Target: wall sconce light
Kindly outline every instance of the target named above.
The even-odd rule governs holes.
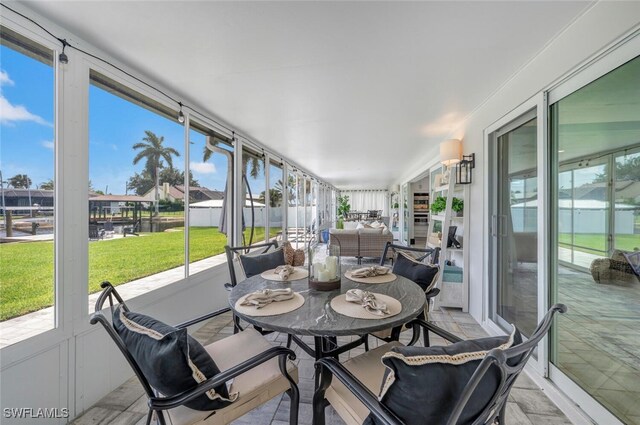
[[[458,163],[461,161],[462,153],[462,144],[461,140],[457,139],[450,139],[440,143],[440,162],[445,166],[449,167]]]
[[[462,184],[472,184],[472,169],[475,168],[475,154],[473,153],[469,155],[463,155],[462,160],[458,163],[457,168],[457,183]]]

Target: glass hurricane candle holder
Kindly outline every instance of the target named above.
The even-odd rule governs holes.
[[[340,246],[328,246],[316,244],[309,247],[308,258],[309,288],[322,291],[328,291],[340,288],[341,279],[340,256]]]

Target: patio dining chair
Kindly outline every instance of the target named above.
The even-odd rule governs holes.
[[[226,289],[230,290],[247,278],[260,274],[265,271],[286,264],[283,250],[278,249],[278,245],[277,241],[268,242],[249,246],[230,247],[226,244],[225,249],[231,282],[224,285]],[[243,330],[239,317],[233,314],[234,326],[234,333]],[[271,333],[271,331],[256,327],[255,329],[263,335]],[[291,343],[290,338],[286,346],[289,347]]]
[[[540,341],[548,332],[555,314],[567,312],[566,306],[557,303],[549,311],[528,340],[524,343],[516,327],[508,336],[463,340],[440,328],[421,319],[415,319],[411,324],[414,330],[412,341],[406,346],[394,341],[340,363],[335,358],[323,358],[314,364],[320,370],[320,383],[313,397],[313,425],[325,425],[325,408],[330,404],[347,425],[408,425],[505,424],[505,410],[511,388]],[[420,338],[418,328],[424,328],[453,343],[443,347],[411,347]]]
[[[393,266],[392,272],[408,279],[419,285],[425,292],[427,304],[425,310],[419,314],[419,317],[426,319],[433,298],[439,294],[440,290],[434,286],[437,283],[440,271],[438,265],[440,248],[417,248],[400,245],[387,242],[382,256],[380,260],[380,265],[384,266],[390,257]],[[402,330],[407,330],[406,326],[402,326],[373,333],[373,336],[388,342],[398,340]],[[425,347],[428,343],[428,334],[423,330],[423,336]]]
[[[296,357],[292,350],[279,346],[273,346],[252,328],[203,347],[186,332],[188,327],[228,312],[228,307],[172,327],[148,316],[130,311],[114,287],[108,282],[102,282],[103,291],[96,302],[95,310],[90,319],[92,326],[100,322],[125,358],[143,387],[148,401],[147,425],[155,418],[156,423],[163,425],[219,425],[226,424],[282,393],[287,393],[291,400],[290,425],[297,424],[299,403],[298,376],[297,368],[292,362]]]

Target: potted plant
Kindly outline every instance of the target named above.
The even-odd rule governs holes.
[[[446,198],[442,196],[438,196],[435,200],[430,207],[432,213],[438,214],[446,209]],[[462,199],[454,197],[452,200],[452,204],[451,208],[453,212],[454,212],[458,215],[463,212],[464,208],[464,202]]]
[[[452,210],[459,216],[461,215],[464,209],[464,202],[462,199],[454,197],[452,200]]]
[[[433,214],[438,214],[446,209],[446,198],[442,196],[438,196],[433,202],[430,206],[430,209]]]
[[[350,211],[351,207],[349,203],[349,198],[346,194],[345,196],[339,196],[338,199],[337,213],[338,217],[338,221],[335,228],[342,229],[343,227],[343,220]]]

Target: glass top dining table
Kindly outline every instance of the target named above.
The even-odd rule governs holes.
[[[350,335],[362,335],[399,326],[415,318],[426,307],[426,298],[423,290],[416,284],[410,280],[397,275],[394,281],[386,283],[358,283],[350,280],[343,275],[347,268],[342,267],[341,288],[330,291],[319,291],[308,288],[308,278],[289,282],[279,282],[267,280],[259,275],[249,278],[232,288],[229,298],[230,306],[237,316],[249,323],[262,328],[294,335],[306,335],[318,337],[332,337]],[[333,298],[355,288],[389,296],[399,300],[403,308],[399,314],[387,318],[371,319],[364,319],[349,317],[338,313],[329,305]],[[304,297],[305,301],[301,307],[293,311],[273,316],[252,316],[236,312],[234,308],[238,299],[249,293],[267,288],[272,289],[290,288]]]

